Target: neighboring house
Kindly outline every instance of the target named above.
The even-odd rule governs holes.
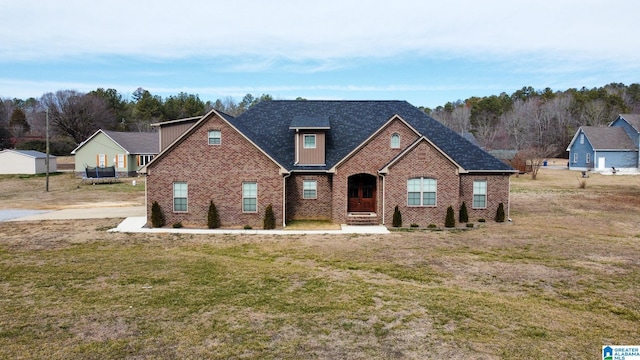
[[[30,150],[17,150],[8,149],[0,151],[0,174],[41,174],[47,172],[46,161],[46,154],[38,151]],[[49,172],[56,172],[57,170],[56,156],[49,155]]]
[[[401,101],[266,101],[258,104],[236,118],[213,110],[201,118],[167,147],[140,172],[146,174],[147,216],[150,221],[152,204],[157,201],[169,225],[179,222],[186,226],[206,227],[209,202],[213,201],[217,207],[222,225],[228,227],[248,225],[261,228],[266,206],[272,205],[278,225],[299,219],[323,219],[338,223],[356,224],[365,222],[391,226],[394,209],[398,205],[405,226],[414,223],[424,226],[444,223],[448,206],[453,206],[456,214],[462,203],[466,203],[470,220],[494,219],[499,204],[503,203],[508,215],[510,176],[515,170],[463,138],[407,102]]]
[[[607,127],[582,126],[577,131],[567,148],[569,152],[569,170],[612,172],[614,168],[616,172],[639,172],[640,162],[638,151],[640,146],[640,134],[638,130],[640,123],[640,115],[634,114],[621,114]]]
[[[114,166],[118,177],[136,176],[138,170],[151,161],[155,155],[159,154],[159,141],[157,132],[118,132],[114,131],[98,130],[70,153],[74,155],[75,167],[74,171],[79,176],[84,176],[86,167],[103,167]]]

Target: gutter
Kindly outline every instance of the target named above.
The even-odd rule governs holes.
[[[291,176],[291,173],[284,173],[283,180],[283,192],[282,207],[283,211],[282,216],[282,224],[283,228],[286,227],[286,187],[286,181],[289,176]]]

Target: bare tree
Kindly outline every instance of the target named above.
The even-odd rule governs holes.
[[[518,152],[518,157],[524,161],[525,161],[527,167],[531,169],[531,175],[533,180],[537,179],[537,175],[540,168],[548,157],[554,155],[557,151],[556,147],[552,145],[538,145],[529,147]]]
[[[49,109],[51,122],[55,127],[58,133],[70,136],[77,144],[83,141],[100,128],[109,129],[114,128],[116,120],[115,116],[102,99],[96,96],[88,94],[84,94],[73,90],[62,90],[55,93],[48,93],[42,96],[41,102]]]

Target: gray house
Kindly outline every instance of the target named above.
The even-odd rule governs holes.
[[[640,146],[640,114],[620,114],[615,120],[606,127],[582,126],[578,130],[567,148],[569,152],[569,166],[570,170],[588,171],[633,173],[640,172],[640,160],[638,151]]]

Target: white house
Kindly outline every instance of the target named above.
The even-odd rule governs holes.
[[[38,151],[30,150],[17,150],[8,149],[0,151],[0,174],[37,174],[46,173],[46,154]],[[51,155],[49,156],[49,172],[56,172],[57,168],[56,157]]]

